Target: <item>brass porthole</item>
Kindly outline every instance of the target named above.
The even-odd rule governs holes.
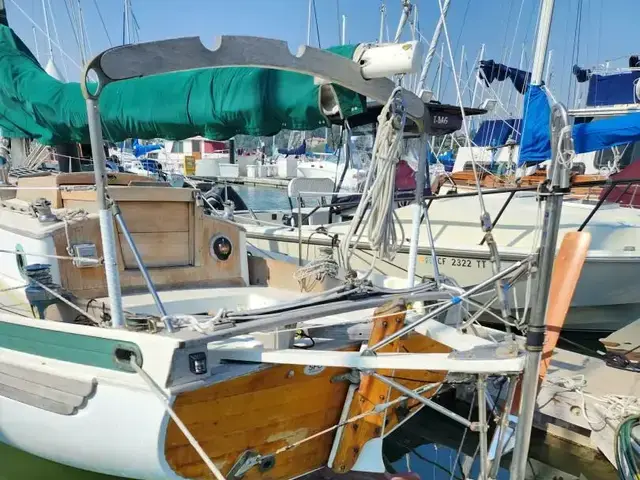
[[[233,250],[233,246],[230,240],[226,237],[222,235],[217,235],[212,238],[210,242],[210,255],[217,260],[224,261],[228,260],[231,255]]]

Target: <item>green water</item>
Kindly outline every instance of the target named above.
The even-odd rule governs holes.
[[[68,467],[36,457],[0,443],[0,480],[63,480],[117,480],[119,477],[108,476],[89,472]]]

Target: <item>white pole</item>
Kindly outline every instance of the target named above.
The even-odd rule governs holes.
[[[441,97],[442,93],[441,89],[442,85],[442,80],[444,56],[444,44],[442,44],[440,51],[440,57],[438,69],[437,82],[437,92],[436,97],[440,102],[442,99]],[[418,94],[420,91],[420,86],[418,86]]]
[[[552,64],[553,50],[550,50],[548,55],[546,69],[545,83],[548,87],[552,77]]]
[[[81,42],[80,43],[82,47],[82,55],[83,59],[86,59],[87,53],[88,40],[84,18],[80,0],[78,0],[77,4],[78,8],[78,15],[80,32],[79,33]],[[88,54],[91,55],[90,48],[89,49]],[[83,64],[84,62],[87,60],[83,60]]]
[[[385,2],[382,2],[380,8],[380,28],[379,32],[378,43],[380,44],[384,43],[383,37],[384,35],[385,18],[386,12],[386,7],[384,3]]]
[[[525,50],[525,45],[523,42],[521,53],[519,65],[518,70],[522,70],[524,62]],[[510,114],[511,110],[510,111],[511,105],[510,105],[513,95],[513,90],[515,89],[510,89],[508,98],[507,103],[507,114]],[[513,103],[518,104],[517,100]]]
[[[127,44],[130,43],[129,22],[129,17],[128,0],[124,0],[123,9],[124,16],[123,23],[123,44]]]
[[[407,286],[412,288],[415,284],[415,278],[420,232],[421,220],[423,209],[423,198],[426,178],[428,158],[427,152],[429,147],[427,134],[423,132],[419,144],[418,167],[416,175],[416,198],[413,207],[412,230],[410,241],[410,247],[407,280]],[[434,272],[437,272],[437,264],[433,264]],[[434,250],[433,243],[429,246]],[[439,275],[433,275],[437,279]]]
[[[35,51],[37,60],[41,63],[40,61],[38,44],[37,37],[36,33],[35,26],[32,26],[32,29],[34,41]]]
[[[342,15],[342,31],[341,44],[344,45],[346,44],[346,22],[347,20],[346,15]]]
[[[49,59],[53,59],[53,51],[50,33],[49,27],[48,14],[48,9],[47,11],[45,0],[42,0],[42,7],[44,18],[45,24],[45,28],[48,44]]]
[[[542,0],[541,15],[537,37],[532,69],[531,84],[534,85],[541,85],[543,76],[544,66],[547,50],[554,5],[555,0]]]
[[[402,13],[396,32],[393,43],[398,43],[404,27],[411,12],[411,5],[410,0],[403,0],[403,8]]]
[[[420,76],[417,89],[418,93],[425,88],[426,78],[433,58],[435,54],[435,52],[442,28],[443,23],[446,17],[451,0],[445,0],[442,10],[443,10],[443,14],[439,18],[430,43],[428,52],[427,53]]]
[[[308,5],[308,12],[307,33],[307,40],[306,44],[310,46],[311,40],[311,29],[312,9],[312,0],[309,0]]]
[[[538,305],[536,310],[543,310],[532,313],[527,341],[527,353],[522,384],[521,404],[516,434],[515,445],[510,472],[513,479],[525,478],[530,441],[538,387],[539,368],[542,350],[542,343],[538,337],[544,338],[544,308]],[[537,35],[531,80],[532,86],[541,84],[551,25],[555,0],[542,0],[539,25]],[[541,290],[538,294],[548,295],[548,289],[546,292]],[[551,275],[551,267],[547,273]],[[555,249],[555,242],[551,247]]]
[[[485,44],[482,44],[481,47],[478,64],[477,66],[474,66],[474,73],[475,79],[472,98],[472,107],[477,104],[476,103],[476,97],[479,79],[478,75],[476,74],[475,73],[475,69],[480,67],[480,61],[482,61],[484,57],[485,51]]]
[[[51,6],[51,0],[47,0],[48,10],[50,13],[56,42],[62,58],[61,59],[63,64],[63,68],[65,73],[65,78],[68,79],[69,77],[67,66],[67,62],[66,62],[61,48],[60,47],[61,43],[56,24],[56,22],[52,7]]]
[[[460,85],[464,90],[464,84],[462,84],[463,73],[464,63],[465,49],[465,45],[462,45],[461,52],[460,61],[460,65],[458,71],[458,76],[460,84]],[[464,91],[462,91],[462,95],[464,98]]]

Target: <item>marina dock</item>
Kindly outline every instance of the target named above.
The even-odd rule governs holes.
[[[537,413],[533,425],[549,434],[593,450],[599,450],[612,464],[616,464],[614,453],[614,437],[618,423],[640,406],[638,399],[640,395],[640,379],[636,372],[608,366],[604,359],[591,357],[556,348],[547,377],[540,388],[537,403]]]
[[[263,177],[248,177],[244,176],[240,177],[194,177],[189,178],[199,182],[211,182],[225,184],[231,184],[275,188],[286,189],[291,179],[289,178]]]

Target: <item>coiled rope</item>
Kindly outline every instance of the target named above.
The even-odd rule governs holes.
[[[394,209],[394,199],[396,167],[401,154],[405,115],[402,104],[401,87],[396,87],[378,117],[378,129],[372,153],[372,160],[365,182],[364,193],[351,223],[340,253],[345,266],[351,271],[350,260],[357,244],[366,229],[368,234],[369,246],[375,254],[371,268],[367,275],[371,273],[378,258],[392,260],[404,242],[404,229]],[[351,242],[360,224],[363,224],[355,242]],[[370,203],[369,215],[365,218]],[[399,236],[397,227],[401,231]],[[400,125],[396,124],[400,119]]]

